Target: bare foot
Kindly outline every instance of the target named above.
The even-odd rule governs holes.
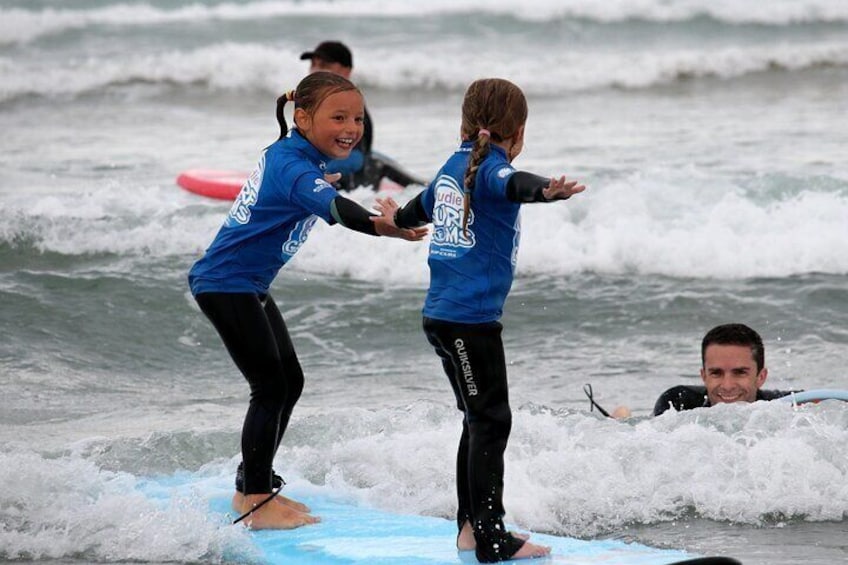
[[[305,513],[311,512],[311,509],[307,505],[284,496],[280,494],[277,495],[277,500],[297,511]],[[237,503],[239,508],[243,503],[244,494],[236,492],[233,497],[232,505],[235,510]]]
[[[527,541],[521,547],[510,559],[512,560],[516,559],[535,558],[543,557],[549,555],[551,552],[551,547],[539,545]]]
[[[476,541],[473,535],[473,531],[470,522],[466,521],[463,525],[457,537],[457,549],[461,551],[474,550],[476,547]]]
[[[461,551],[473,550],[476,549],[476,541],[473,534],[473,530],[470,522],[466,521],[460,531],[457,538],[457,549]],[[523,540],[529,539],[529,534],[523,533],[510,533],[514,537]]]
[[[302,503],[289,498],[279,494],[278,493],[277,498],[283,504],[303,513],[308,513],[312,510],[306,505]]]
[[[243,520],[246,526],[252,529],[291,529],[319,522],[320,519],[307,513],[299,511],[287,505],[277,497],[257,509]],[[269,494],[241,495],[237,493],[233,498],[233,510],[241,515],[248,512],[268,498]]]

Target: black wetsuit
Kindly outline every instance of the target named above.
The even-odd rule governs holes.
[[[678,411],[711,406],[706,390],[706,386],[679,385],[666,390],[657,400],[654,407],[653,415],[657,416],[672,408]],[[790,394],[797,391],[760,390],[757,391],[756,400],[773,400]]]
[[[456,483],[458,498],[457,524],[460,529],[467,521],[473,525],[477,542],[476,555],[481,562],[494,562],[508,559],[520,549],[524,542],[505,530],[502,519],[505,513],[502,502],[503,494],[504,454],[511,428],[512,418],[508,397],[507,371],[501,335],[503,326],[497,321],[478,324],[464,324],[437,320],[425,317],[423,323],[425,335],[439,356],[456,398],[457,406],[464,414],[456,464]]]
[[[246,293],[201,293],[195,297],[199,306],[215,327],[233,360],[250,386],[250,401],[242,432],[242,454],[248,463],[245,467],[244,494],[271,493],[273,482],[272,462],[286,429],[294,407],[300,396],[304,385],[304,376],[285,323],[276,304],[271,296]],[[277,438],[272,444],[265,438]]]

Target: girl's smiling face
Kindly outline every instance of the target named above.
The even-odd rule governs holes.
[[[356,90],[347,90],[329,95],[321,102],[315,111],[311,114],[302,108],[296,108],[294,118],[298,129],[310,143],[326,156],[335,159],[347,158],[353,148],[360,140],[364,132],[364,103],[361,94]]]

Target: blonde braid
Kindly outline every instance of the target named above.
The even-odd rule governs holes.
[[[472,193],[475,187],[476,181],[476,175],[479,168],[480,164],[489,152],[490,146],[491,133],[486,128],[480,128],[470,155],[468,166],[465,173],[463,181],[464,186],[463,203],[463,209],[464,211],[462,224],[463,234],[467,236],[467,228],[470,212]]]

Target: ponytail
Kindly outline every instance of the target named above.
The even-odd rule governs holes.
[[[277,98],[276,116],[281,131],[279,139],[282,139],[286,137],[288,133],[288,128],[285,116],[285,105],[290,101],[296,102],[296,90],[290,90]]]
[[[464,186],[463,203],[463,219],[462,224],[463,234],[467,236],[467,228],[470,212],[472,194],[476,183],[476,175],[480,165],[483,160],[489,153],[492,134],[488,129],[480,128],[477,133],[475,141],[470,154],[468,166],[465,173],[463,181]]]

